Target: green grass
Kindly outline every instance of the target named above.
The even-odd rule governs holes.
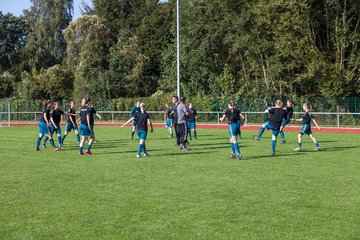
[[[266,132],[260,143],[252,139],[255,132],[244,132],[240,144],[244,160],[238,161],[229,158],[230,148],[226,130],[199,130],[199,140],[191,140],[191,151],[183,153],[178,150],[163,128],[156,128],[154,133],[148,135],[147,148],[152,157],[135,159],[138,141],[129,141],[130,130],[111,127],[95,128],[99,142],[94,144],[92,156],[79,156],[73,132],[67,137],[64,151],[54,152],[49,148],[38,152],[34,151],[38,129],[31,127],[0,128],[0,239],[325,239],[360,239],[360,147],[360,135],[316,133],[322,149],[320,152],[313,152],[314,147],[307,136],[304,140],[304,151],[299,153],[293,151],[296,146],[296,133],[287,133],[288,142],[284,145],[278,144],[276,156],[270,157],[270,133]]]

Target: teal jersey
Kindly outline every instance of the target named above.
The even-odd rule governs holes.
[[[130,115],[130,117],[134,117],[135,114],[140,111],[140,108],[139,107],[135,107],[131,110]]]

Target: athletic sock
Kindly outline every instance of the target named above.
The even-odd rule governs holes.
[[[36,145],[36,149],[38,149],[40,145],[40,143],[43,137],[38,137]]]
[[[261,127],[258,133],[257,138],[261,138],[262,135],[265,130],[265,128]]]
[[[62,143],[61,136],[58,136],[58,139],[59,147],[63,146],[62,145]]]
[[[45,136],[43,144],[45,145],[49,138],[48,136]]]
[[[298,144],[298,148],[301,149],[302,145],[302,143],[300,141]]]
[[[63,143],[67,135],[63,134],[61,141]]]
[[[138,149],[138,153],[136,154],[140,155],[143,148],[143,144],[139,144]]]
[[[191,131],[190,132],[189,130],[188,135],[190,139],[191,140],[192,140]]]
[[[276,140],[272,140],[272,151],[275,152],[276,145],[277,141]]]
[[[194,131],[194,136],[197,140],[197,133],[198,132]]]
[[[92,144],[88,144],[87,148],[88,152],[91,148],[92,146]]]
[[[241,138],[241,130],[239,130],[239,134],[238,135],[240,140]]]
[[[239,156],[240,154],[241,156],[240,149],[238,143],[233,143],[235,149]]]
[[[319,147],[319,143],[317,142],[316,141],[315,145],[318,149]]]
[[[285,139],[284,132],[282,131],[279,132],[282,140],[283,142]]]
[[[83,147],[79,147],[79,152],[82,153],[83,151]]]
[[[49,141],[52,147],[55,148],[56,148],[56,146],[53,139],[50,139]]]
[[[144,142],[143,147],[144,154],[147,154],[146,146]]]
[[[80,142],[80,138],[79,134],[76,134],[76,138],[78,143]]]
[[[231,144],[231,150],[232,154],[235,154],[235,147],[233,143],[229,143]]]
[[[133,130],[131,133],[131,139],[133,139],[135,132]]]

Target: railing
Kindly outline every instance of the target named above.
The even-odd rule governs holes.
[[[313,112],[316,120],[322,127],[346,127],[359,128],[359,123],[360,113],[343,113]],[[0,112],[0,126],[11,126],[12,123],[23,122],[38,122],[41,117],[41,112]],[[101,121],[111,123],[118,123],[126,121],[129,117],[129,111],[98,111],[102,118]],[[218,120],[223,114],[223,112],[202,112],[198,112],[197,121],[198,123],[213,124],[223,124]],[[258,125],[268,120],[268,115],[263,112],[242,112],[245,116],[245,125]],[[148,111],[151,117],[154,122],[164,122],[166,118],[166,113],[162,111]],[[302,113],[298,112],[294,113],[295,118],[300,118]],[[61,121],[66,121],[67,117],[65,115]]]

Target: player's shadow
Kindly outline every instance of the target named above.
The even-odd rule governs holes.
[[[293,153],[277,153],[274,155],[266,155],[252,156],[248,156],[250,157],[244,156],[242,160],[242,161],[245,160],[250,160],[265,159],[266,157],[266,160],[279,158],[280,157],[293,156],[301,154],[304,154],[304,152],[295,152]]]
[[[193,155],[201,155],[210,153],[212,152],[216,152],[214,151],[195,151],[191,149],[187,150],[189,151],[181,151],[179,150],[178,152],[163,154],[155,155],[153,155],[157,157],[158,156],[173,156],[188,155],[188,154]]]
[[[131,153],[136,153],[137,151],[138,150],[134,148],[133,150],[129,150],[123,151],[125,150],[119,151],[109,151],[101,153],[100,151],[100,153],[96,153],[96,155],[103,155],[116,154]],[[153,152],[165,151],[169,149],[149,149],[148,151],[152,153]],[[160,155],[155,155],[158,156]]]
[[[228,146],[231,144],[228,142],[224,143],[226,142],[211,143],[210,144],[208,143],[197,143],[195,141],[193,145],[196,146],[217,146],[222,145],[226,146],[224,145]],[[191,143],[193,142],[190,142],[190,145],[192,145]]]
[[[325,148],[321,148],[321,150],[319,151],[324,152],[332,152],[341,151],[348,150],[354,148],[359,148],[355,146],[339,146],[337,147]]]

